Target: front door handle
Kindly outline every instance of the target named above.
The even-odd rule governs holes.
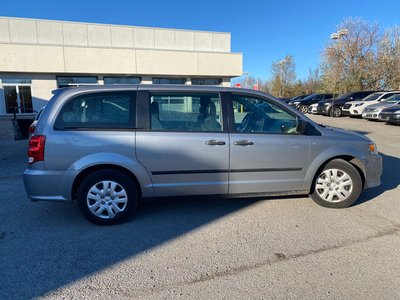
[[[208,145],[225,145],[225,142],[224,141],[212,140],[208,140],[210,141],[206,141],[205,144]]]
[[[254,143],[252,141],[246,140],[243,140],[239,141],[234,141],[234,145],[243,146],[253,145]]]

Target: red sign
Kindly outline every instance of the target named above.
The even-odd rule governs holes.
[[[235,87],[240,88],[241,88],[241,84],[240,83],[236,83],[235,86]]]

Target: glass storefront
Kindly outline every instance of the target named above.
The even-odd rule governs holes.
[[[9,83],[3,84],[5,104],[6,113],[10,114],[15,112],[16,113],[33,113],[32,99],[31,90],[31,85],[22,85],[16,84],[16,85]]]
[[[185,84],[186,82],[186,78],[169,78],[165,77],[165,78],[158,77],[154,77],[152,80],[153,84]]]
[[[108,76],[104,76],[104,83],[105,85],[112,84],[123,84],[121,85],[130,84],[140,84],[141,80],[141,78],[139,77],[130,77]]]
[[[97,80],[97,76],[58,76],[57,79],[57,84],[58,88],[83,86],[92,85],[96,85],[98,84]]]
[[[192,78],[191,81],[192,81],[192,85],[221,85],[222,81],[222,79],[218,78]]]

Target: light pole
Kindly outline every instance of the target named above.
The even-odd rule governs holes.
[[[245,71],[242,73],[242,76],[246,76],[245,79],[245,81],[244,88],[248,88],[248,82],[249,72]]]
[[[281,87],[280,93],[280,97],[284,98],[284,90],[286,83],[286,77],[287,77],[285,73],[286,69],[285,64],[287,63],[287,59],[285,58],[279,61],[280,81]],[[285,75],[285,80],[284,78]]]
[[[340,59],[339,53],[341,50],[341,48],[340,39],[344,36],[348,35],[348,30],[346,29],[341,29],[337,31],[339,32],[332,33],[330,37],[332,40],[336,40],[337,42],[337,60],[338,66],[336,72],[337,70],[337,75],[338,75],[340,70],[339,69],[340,68],[339,63],[339,57]],[[335,92],[337,87],[336,87],[338,79],[338,77],[339,76],[335,76],[335,84],[334,88]]]
[[[348,35],[348,30],[346,29],[341,29],[331,34],[330,37],[332,40],[336,40],[337,42],[337,67],[334,85],[334,92],[336,92],[338,80],[339,80],[340,70],[340,56],[341,46],[340,41],[341,37]],[[331,115],[333,115],[334,103],[334,96],[332,99],[331,111]]]

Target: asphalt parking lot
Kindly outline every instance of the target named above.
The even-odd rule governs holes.
[[[176,299],[272,299],[276,298],[293,299],[400,299],[400,127],[358,119],[311,116],[318,122],[359,131],[373,139],[383,157],[384,169],[381,186],[364,192],[357,204],[349,208],[337,210],[320,207],[306,197],[259,199],[202,199],[150,200],[145,202],[129,222],[117,226],[101,227],[90,224],[81,216],[76,206],[68,203],[32,203],[26,198],[21,175],[26,166],[26,141],[14,141],[8,120],[0,120],[0,299],[44,298],[49,299]]]

